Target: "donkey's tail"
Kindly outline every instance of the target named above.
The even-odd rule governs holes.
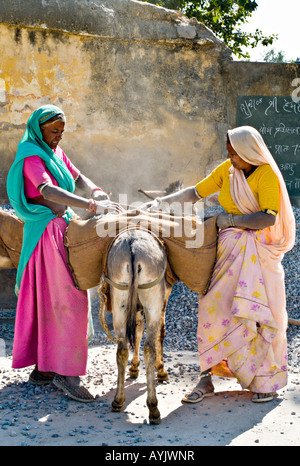
[[[127,314],[126,329],[126,335],[131,346],[134,347],[136,327],[136,318],[138,299],[138,264],[133,254],[131,262],[131,271],[129,283],[128,298],[127,305],[127,309],[126,316]]]

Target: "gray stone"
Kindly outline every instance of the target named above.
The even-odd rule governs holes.
[[[124,39],[162,40],[195,39],[209,38],[217,45],[222,45],[226,49],[225,44],[218,39],[206,26],[197,27],[197,20],[193,19],[192,25],[187,23],[187,19],[181,12],[165,9],[152,4],[131,0],[96,0],[92,1],[84,0],[28,0],[24,3],[17,0],[2,0],[0,6],[0,18],[2,23],[17,24],[27,27],[39,27],[45,29],[56,29],[78,34],[86,34],[105,37]]]

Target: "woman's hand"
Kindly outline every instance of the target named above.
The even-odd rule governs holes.
[[[232,226],[230,222],[230,214],[228,214],[224,212],[223,212],[219,214],[217,218],[217,226],[222,230],[228,228]]]
[[[158,211],[160,206],[161,200],[160,198],[157,198],[144,204],[140,207],[141,210]]]
[[[109,196],[106,192],[97,189],[97,190],[92,191],[91,196],[91,198],[96,200],[99,201],[109,200]]]
[[[119,204],[113,202],[109,200],[105,200],[103,201],[96,201],[96,214],[100,214],[115,213],[121,213],[125,211],[125,209]]]
[[[145,203],[144,203],[140,205],[139,204],[138,210],[151,210],[152,206],[153,208],[153,202],[155,201],[149,201]]]
[[[199,201],[200,196],[197,194],[194,186],[190,186],[174,193],[168,195],[161,198],[157,198],[152,201],[149,201],[143,204],[139,208],[142,210],[162,210],[159,204],[163,204],[163,210],[168,210],[167,206],[171,204],[174,209],[174,206],[181,204],[182,206],[186,203],[194,203]]]

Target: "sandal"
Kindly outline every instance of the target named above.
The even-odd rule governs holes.
[[[257,403],[262,403],[272,401],[276,396],[277,395],[276,392],[270,393],[253,393],[252,402]]]
[[[82,402],[91,402],[95,400],[95,399],[92,394],[90,394],[88,390],[85,387],[81,386],[75,386],[69,383],[66,377],[60,375],[56,375],[53,380],[54,385],[59,388],[63,390],[69,397],[77,401]]]
[[[205,397],[209,397],[214,396],[214,391],[212,392],[204,392],[203,390],[196,388],[194,388],[190,394],[186,394],[184,398],[181,400],[182,402],[191,403],[197,403],[202,401]],[[196,394],[197,398],[195,400],[195,396]],[[194,399],[192,398],[194,395]]]
[[[33,385],[44,385],[52,383],[55,375],[54,373],[52,374],[54,375],[50,376],[45,375],[37,370],[38,369],[34,369],[30,374],[28,382]]]

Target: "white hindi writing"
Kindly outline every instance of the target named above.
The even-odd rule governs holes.
[[[300,126],[290,127],[292,126],[287,126],[283,123],[282,122],[277,125],[279,126],[267,126],[263,123],[259,129],[259,132],[263,135],[269,135],[275,137],[279,134],[300,135]]]
[[[295,173],[295,168],[297,165],[297,163],[292,162],[289,162],[285,163],[281,163],[279,166],[280,170],[286,174],[288,176],[293,176]]]
[[[291,99],[285,98],[279,100],[277,96],[269,98],[268,102],[264,102],[262,97],[252,97],[248,99],[244,99],[240,106],[240,110],[246,120],[252,117],[256,111],[260,110],[262,106],[265,108],[264,113],[268,117],[270,113],[281,114],[293,114],[300,115],[300,99],[297,101]]]
[[[300,179],[298,178],[293,179],[295,180],[291,180],[289,181],[285,180],[286,185],[288,189],[289,190],[296,189],[294,190],[299,190],[300,188]]]
[[[299,155],[300,153],[300,144],[291,145],[283,144],[277,144],[274,146],[275,154],[276,155],[283,155],[291,151],[293,155]],[[270,146],[269,145],[269,149],[272,150],[272,147]]]
[[[300,102],[296,102],[292,100],[289,100],[285,98],[284,97],[283,102],[279,101],[278,102],[278,97],[273,97],[269,102],[268,106],[265,111],[265,115],[268,115],[269,111],[272,110],[276,113],[289,113],[300,114]]]
[[[253,115],[253,111],[256,111],[263,100],[262,98],[257,99],[255,98],[251,98],[247,100],[245,98],[244,102],[240,105],[240,108],[246,119],[249,118],[251,118]]]

